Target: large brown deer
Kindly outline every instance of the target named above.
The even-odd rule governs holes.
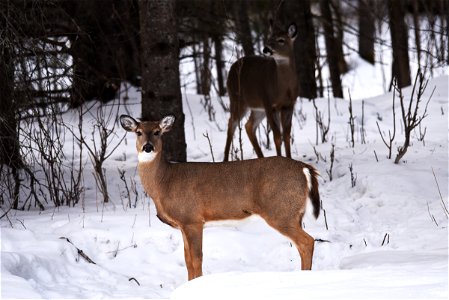
[[[202,275],[202,243],[203,227],[206,222],[231,219],[235,220],[242,219],[254,214],[260,216],[271,226],[290,239],[296,246],[301,257],[301,269],[311,270],[314,245],[314,239],[303,230],[301,225],[308,197],[313,205],[314,215],[318,217],[320,210],[320,201],[316,169],[310,165],[284,157],[275,157],[232,162],[212,163],[170,163],[164,157],[162,135],[171,129],[174,120],[174,116],[167,116],[158,122],[139,122],[129,116],[123,115],[119,119],[124,129],[137,135],[136,144],[138,156],[138,172],[145,191],[153,200],[156,206],[158,218],[163,222],[181,230],[184,242],[185,258],[189,281]]]
[[[286,156],[291,158],[290,141],[291,128],[293,111],[298,93],[298,82],[295,64],[294,43],[297,33],[296,24],[291,24],[286,31],[281,30],[271,24],[271,35],[262,52],[267,56],[248,56],[238,59],[231,67],[227,81],[227,85],[230,102],[230,112],[224,156],[224,161],[228,161],[230,148],[234,133],[237,126],[247,111],[251,111],[249,118],[245,126],[249,139],[258,157],[264,157],[257,140],[256,130],[260,123],[266,116],[273,133],[277,155],[281,156],[281,145],[284,140]]]

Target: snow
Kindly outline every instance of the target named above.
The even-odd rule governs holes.
[[[442,200],[448,207],[448,99],[449,77],[445,75],[430,79],[424,98],[425,102],[435,88],[422,129],[427,128],[424,142],[418,141],[419,129],[412,134],[412,145],[399,165],[393,163],[397,147],[401,146],[404,139],[398,104],[396,118],[397,132],[393,147],[393,159],[387,159],[388,152],[380,137],[376,122],[385,134],[393,128],[392,93],[384,93],[385,85],[378,67],[373,67],[351,56],[352,71],[343,78],[345,87],[351,90],[355,120],[355,148],[350,145],[348,100],[329,98],[331,120],[327,143],[317,143],[315,113],[312,103],[302,98],[297,102],[292,131],[293,140],[292,157],[316,166],[321,173],[320,192],[324,209],[317,220],[307,216],[304,221],[304,229],[316,239],[312,271],[300,271],[300,257],[290,241],[255,216],[239,222],[227,222],[205,227],[203,247],[203,277],[187,282],[182,239],[180,232],[160,222],[156,216],[155,206],[143,193],[136,171],[137,161],[134,135],[129,133],[105,165],[111,202],[103,205],[92,174],[92,167],[87,158],[84,173],[84,200],[75,207],[48,208],[44,211],[12,211],[1,222],[1,298],[84,298],[215,299],[448,299],[448,218],[442,206]],[[216,161],[222,161],[228,117],[214,96],[212,102],[215,118],[210,120],[201,96],[183,93],[188,161],[212,161],[212,153]],[[130,88],[126,102],[122,97],[118,114],[124,113],[140,117],[140,91]],[[91,113],[86,115],[83,126],[85,135],[90,138],[96,110],[115,111],[117,106],[94,104]],[[126,198],[124,183],[119,177],[118,168],[124,170],[128,186],[134,178],[137,184],[137,200]],[[243,155],[246,160],[255,156],[247,136],[242,132]],[[316,105],[327,120],[328,98],[316,99]],[[77,111],[70,111],[63,115],[65,123],[77,126]],[[331,144],[335,144],[335,160],[332,171],[333,181],[329,180]],[[364,104],[365,145],[361,143],[362,100]],[[90,264],[77,253],[80,249],[97,264]],[[72,153],[73,141],[67,136],[66,153]],[[115,143],[126,133],[117,126]],[[267,156],[276,154],[272,147],[263,151]],[[412,93],[409,86],[404,91],[405,99]],[[262,128],[258,137],[265,144],[264,132]],[[352,188],[350,166],[356,179]],[[233,143],[238,146],[238,131]],[[126,206],[129,200],[133,204],[132,208]],[[436,181],[441,191],[441,200]]]

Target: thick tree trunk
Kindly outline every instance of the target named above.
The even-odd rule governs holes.
[[[219,34],[214,34],[212,38],[213,38],[214,47],[215,53],[215,58],[217,73],[217,78],[218,92],[219,96],[224,96],[226,93],[224,70],[225,67],[224,64],[222,56],[223,48],[221,35],[220,37]]]
[[[125,80],[137,85],[139,84],[138,76],[140,72],[139,52],[138,51],[139,37],[138,33],[139,27],[138,9],[133,0],[117,1],[112,1],[105,5],[106,1],[94,1],[81,0],[77,1],[62,1],[61,4],[68,15],[73,16],[73,21],[77,24],[73,30],[77,33],[71,36],[71,54],[73,58],[73,67],[74,71],[73,82],[72,106],[78,106],[87,100],[96,99],[107,101],[114,99],[120,86],[120,82]]]
[[[3,43],[0,43],[0,90],[1,94],[0,101],[0,164],[4,164],[13,169],[21,168],[22,164],[18,139],[16,114],[17,104],[14,100],[14,64],[12,55],[13,51],[12,38],[10,34],[7,18],[8,13],[6,8],[3,14],[0,14],[0,23],[1,27],[4,31],[5,38]]]
[[[237,35],[239,40],[242,45],[245,56],[250,56],[255,54],[253,44],[250,25],[249,21],[248,10],[248,5],[247,0],[238,0],[238,5],[234,5],[235,9],[235,14],[237,29]]]
[[[298,32],[298,36],[295,41],[295,57],[299,88],[299,96],[302,97],[312,99],[317,97],[317,86],[315,72],[315,67],[317,58],[316,45],[315,30],[312,17],[310,0],[303,0],[299,1],[295,0],[285,0],[279,8],[278,14],[276,17],[286,28],[292,21],[296,22]]]
[[[335,22],[333,22],[333,27],[335,28],[334,33],[335,31],[335,40],[336,46],[335,50],[338,56],[338,62],[340,73],[343,74],[347,73],[349,69],[344,56],[343,46],[344,38],[344,29],[342,17],[341,12],[340,1],[330,0],[329,2],[331,9],[331,15],[333,10],[333,15],[335,19]]]
[[[10,168],[15,184],[12,202],[12,208],[17,210],[19,202],[19,192],[20,184],[19,171],[23,166],[23,162],[20,153],[20,147],[17,130],[17,101],[14,100],[14,79],[13,40],[15,40],[10,29],[9,14],[10,4],[8,1],[3,8],[3,11],[0,15],[0,28],[2,28],[2,32],[0,32],[0,40],[3,40],[0,44],[0,90],[1,94],[0,101],[0,165],[4,165]],[[6,178],[1,179],[6,181]]]
[[[390,31],[392,43],[393,57],[392,75],[397,78],[399,88],[411,85],[410,68],[409,64],[408,43],[408,30],[405,21],[405,7],[404,9],[405,1],[403,0],[388,0],[388,8]]]
[[[210,44],[209,39],[207,35],[203,35],[202,43],[203,49],[203,57],[200,74],[201,76],[201,94],[204,95],[210,95],[211,85],[212,81],[210,68],[211,48]]]
[[[186,146],[184,130],[184,122],[185,118],[182,107],[182,101],[180,89],[179,70],[179,48],[177,34],[177,19],[175,13],[175,0],[140,0],[141,49],[142,89],[142,118],[150,120],[159,120],[164,116],[170,114],[176,116],[176,121],[170,133],[164,135],[164,150],[168,159],[175,161],[186,161]]]
[[[374,11],[373,13],[374,5],[373,0],[359,0],[358,3],[359,30],[358,43],[358,51],[361,58],[372,64],[376,63],[375,62],[375,52],[374,48],[375,28]]]
[[[342,88],[340,74],[339,57],[337,49],[337,42],[335,36],[333,25],[331,8],[330,7],[330,0],[320,0],[320,6],[321,14],[324,22],[322,22],[325,34],[325,39],[327,58],[329,68],[332,87],[334,97],[343,98]]]

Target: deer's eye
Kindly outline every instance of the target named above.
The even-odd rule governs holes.
[[[142,134],[142,132],[140,131],[136,131],[137,136],[141,136]]]
[[[158,136],[160,133],[160,131],[156,131],[152,134],[155,136]]]
[[[280,38],[276,40],[278,41],[277,42],[280,44],[285,44],[285,39],[281,38]]]

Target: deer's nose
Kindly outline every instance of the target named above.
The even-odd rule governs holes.
[[[143,151],[147,153],[149,153],[153,151],[154,151],[154,146],[150,144],[147,144],[143,146]]]
[[[262,51],[264,51],[262,52],[266,55],[272,55],[273,53],[272,49],[269,49],[271,48],[265,46]]]

